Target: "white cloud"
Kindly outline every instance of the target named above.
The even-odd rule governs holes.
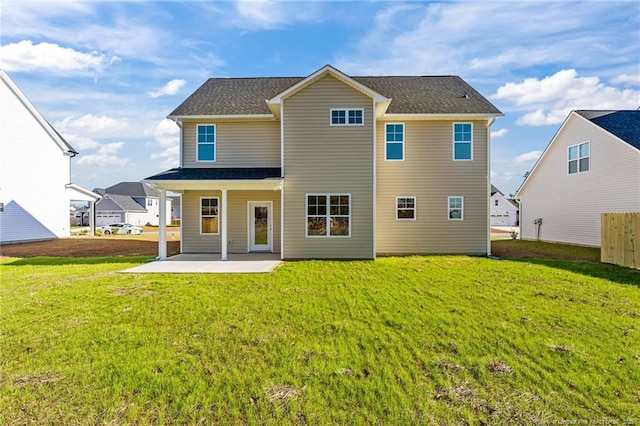
[[[148,94],[153,98],[157,98],[164,95],[173,95],[177,94],[182,87],[186,84],[186,81],[182,79],[174,79],[165,84],[162,88],[157,91],[153,91]]]
[[[61,133],[64,138],[77,150],[83,150],[94,149],[100,146],[100,143],[88,137],[78,136],[77,134]]]
[[[569,69],[560,71],[543,79],[531,78],[524,79],[521,83],[508,83],[498,88],[497,92],[490,97],[493,99],[507,101],[522,109],[534,110],[519,117],[516,123],[533,126],[561,124],[571,110],[580,109],[636,109],[640,104],[640,91],[629,89],[620,89],[601,83],[599,77],[580,77],[575,69]]]
[[[152,154],[150,158],[153,160],[161,160],[158,164],[160,168],[168,169],[179,166],[179,129],[175,122],[168,119],[164,119],[158,124],[154,130],[154,134],[155,144],[164,149],[161,152]]]
[[[305,22],[318,21],[322,15],[320,11],[323,2],[297,2],[266,0],[237,0],[235,5],[238,18],[234,23],[237,27],[252,29],[273,29],[297,22]]]
[[[86,155],[80,155],[77,161],[78,166],[96,167],[115,166],[126,166],[130,164],[130,160],[126,158],[118,157],[118,153],[124,146],[126,142],[114,142],[100,145],[97,153]]]
[[[19,42],[0,46],[0,56],[1,60],[0,67],[8,71],[35,71],[40,70],[59,74],[97,72],[101,72],[105,66],[119,60],[119,58],[102,54],[95,51],[85,53],[69,48],[62,47],[57,44],[44,42],[34,45],[31,40],[24,40]]]
[[[572,3],[558,2],[545,2],[542,8],[538,2],[510,2],[507,8],[503,2],[475,2],[464,1],[429,3],[419,2],[387,3],[372,21],[371,30],[348,50],[339,51],[336,66],[347,73],[380,75],[397,74],[458,74],[463,72],[485,82],[504,79],[503,74],[512,75],[527,67],[559,66],[602,69],[601,77],[606,73],[624,72],[628,69],[637,69],[638,48],[636,43],[637,27],[618,2],[590,2],[588,8],[576,8]],[[602,64],[618,64],[618,71]],[[491,22],[491,29],[487,30],[487,22]]]
[[[542,151],[536,150],[528,152],[519,155],[514,158],[515,163],[525,163],[530,162],[537,161],[540,156],[542,153]]]
[[[123,130],[128,127],[128,122],[126,118],[118,119],[106,116],[95,116],[91,113],[78,118],[71,116],[55,123],[54,127],[63,133],[77,132],[84,136],[108,137],[109,136],[120,136]]]
[[[617,84],[640,85],[640,73],[636,74],[622,74],[615,77],[612,80],[613,83]]]
[[[508,134],[508,129],[504,128],[503,128],[491,132],[490,134],[491,138],[496,138],[504,136],[507,134]]]

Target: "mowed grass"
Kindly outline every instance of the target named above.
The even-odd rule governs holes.
[[[428,256],[345,262],[321,261],[287,262],[271,274],[241,275],[119,275],[117,271],[143,262],[146,258],[41,258],[4,260],[0,266],[0,424],[483,424],[538,424],[542,422],[588,421],[600,424],[640,422],[640,272],[610,265],[550,260],[517,261],[455,256]]]

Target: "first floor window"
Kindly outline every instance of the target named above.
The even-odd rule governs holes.
[[[396,197],[396,220],[416,220],[416,197]]]
[[[453,153],[454,160],[472,160],[473,143],[472,132],[472,123],[454,123]]]
[[[307,237],[350,237],[350,219],[351,215],[350,206],[350,194],[308,194],[306,197],[306,209]]]
[[[568,173],[571,174],[580,172],[584,172],[589,170],[590,149],[590,142],[586,142],[581,144],[570,146],[568,149]]]
[[[197,125],[197,161],[208,161],[212,162],[215,161],[215,146],[216,138],[215,125]]]
[[[463,197],[459,196],[449,196],[448,199],[448,220],[463,220]]]
[[[218,215],[219,199],[217,198],[201,198],[201,234],[219,234],[219,213]]]

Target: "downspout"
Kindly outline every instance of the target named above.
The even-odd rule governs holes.
[[[490,222],[491,218],[490,213],[491,206],[490,205],[491,181],[490,177],[491,173],[490,168],[490,128],[495,120],[493,117],[488,120],[486,129],[487,135],[486,134],[487,142],[487,173],[486,171],[487,185],[486,196],[487,202],[486,208],[487,216],[486,222],[487,228],[487,255],[488,257],[492,256],[491,249],[491,227]]]

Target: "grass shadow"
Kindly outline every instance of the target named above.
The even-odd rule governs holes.
[[[553,268],[560,269],[592,277],[603,279],[620,284],[631,285],[640,288],[640,270],[609,264],[584,261],[549,259],[523,258],[503,258],[509,261],[542,265]]]
[[[57,266],[80,265],[105,264],[111,263],[114,264],[128,264],[135,265],[153,260],[154,258],[147,255],[141,256],[118,256],[96,257],[50,257],[46,256],[25,258],[20,258],[13,260],[3,261],[0,265],[5,266]]]

